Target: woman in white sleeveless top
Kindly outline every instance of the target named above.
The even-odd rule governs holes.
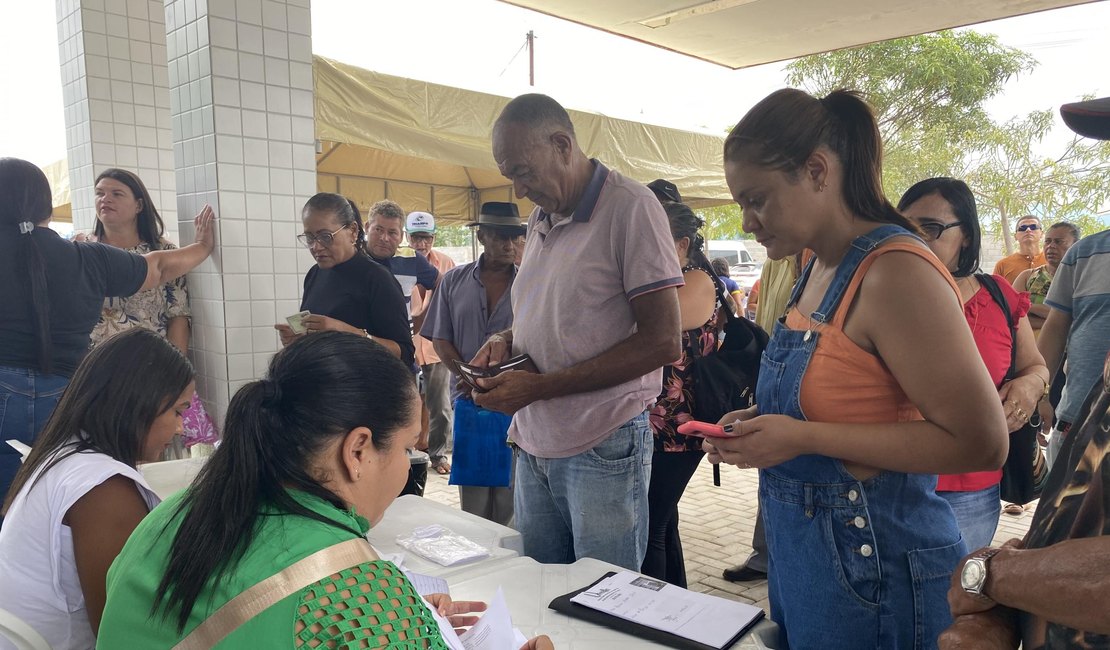
[[[0,530],[0,606],[32,626],[56,650],[93,648],[105,600],[105,578],[108,568],[137,524],[160,501],[135,467],[138,463],[156,460],[182,427],[182,415],[195,391],[191,363],[162,337],[140,328],[114,336],[86,356],[15,478],[5,500],[3,526]],[[0,650],[12,647],[0,639]]]

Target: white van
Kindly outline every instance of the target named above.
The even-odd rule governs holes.
[[[702,250],[710,261],[717,258],[724,258],[728,263],[730,267],[744,263],[756,263],[742,241],[726,240],[710,240]]]
[[[702,249],[709,261],[719,258],[723,258],[728,262],[730,270],[730,276],[740,287],[745,294],[749,292],[752,286],[760,276],[762,269],[762,264],[755,261],[742,241],[728,240],[710,240]]]

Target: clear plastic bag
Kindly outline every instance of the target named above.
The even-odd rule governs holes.
[[[488,549],[438,524],[414,528],[411,534],[398,536],[396,542],[404,548],[424,558],[444,566],[451,566],[487,557],[491,554]]]

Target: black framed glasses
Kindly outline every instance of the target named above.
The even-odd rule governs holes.
[[[1019,232],[1036,231],[1041,229],[1040,225],[1035,223],[1028,223],[1026,224],[1022,224],[1017,227],[1015,231]]]
[[[335,235],[348,227],[345,225],[332,232],[321,232],[317,234],[311,233],[303,233],[296,236],[297,241],[307,248],[311,248],[315,243],[319,243],[324,247],[329,247],[333,242]]]
[[[940,238],[947,229],[961,226],[961,222],[957,221],[952,223],[944,224],[935,222],[931,222],[919,224],[920,229],[924,235],[927,241],[934,241]]]

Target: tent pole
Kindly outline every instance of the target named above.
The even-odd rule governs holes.
[[[480,192],[472,186],[470,190],[471,202],[471,214],[472,222],[476,222],[480,213]],[[477,228],[467,228],[470,232],[470,242],[473,261],[477,261],[479,257],[477,247],[476,232]]]

